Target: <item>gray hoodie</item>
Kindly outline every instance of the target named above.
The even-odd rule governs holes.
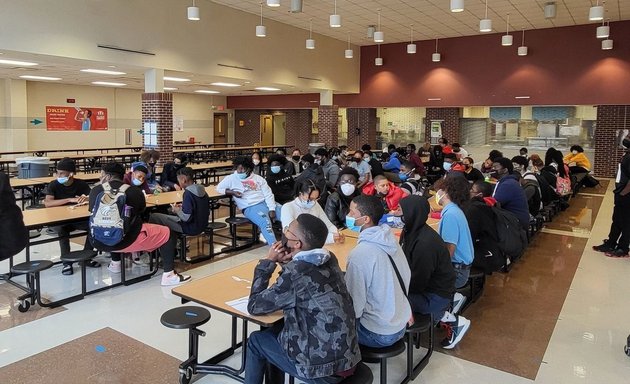
[[[404,282],[406,291],[408,291],[411,274],[409,266],[403,251],[399,245],[397,240],[387,225],[367,228],[360,233],[357,246],[351,251],[348,258],[345,278],[348,289],[352,297],[355,313],[361,324],[369,331],[383,335],[392,335],[404,329],[411,316],[411,310],[408,300],[403,292],[393,267],[389,259],[388,254],[392,257]]]

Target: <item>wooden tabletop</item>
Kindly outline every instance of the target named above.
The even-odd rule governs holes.
[[[46,182],[44,182],[38,179],[26,179],[14,178],[10,178],[9,180],[12,188],[21,188],[31,186],[46,184]]]
[[[157,194],[147,195],[146,200],[147,204],[158,205],[167,205],[182,202],[183,196],[183,191],[171,191],[169,192],[164,192]],[[225,194],[221,194],[217,192],[216,187],[217,186],[212,185],[205,187],[206,192],[210,198],[218,198],[226,196]]]
[[[23,211],[24,223],[27,228],[35,228],[47,225],[52,225],[58,223],[72,221],[77,221],[80,219],[87,219],[90,215],[87,204],[74,208],[74,205],[27,210]]]
[[[100,172],[92,173],[91,173],[78,172],[74,174],[74,178],[79,180],[90,181],[95,181],[100,180],[101,174]],[[31,179],[40,182],[47,184],[55,180],[56,180],[57,176],[49,176],[45,177],[39,177]]]

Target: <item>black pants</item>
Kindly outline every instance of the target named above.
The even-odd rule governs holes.
[[[614,208],[611,227],[608,239],[608,244],[624,251],[628,252],[630,243],[630,193],[625,196],[618,194],[614,194]]]
[[[83,222],[79,222],[67,224],[59,226],[55,226],[51,227],[60,237],[59,241],[60,247],[60,252],[62,256],[69,254],[71,252],[70,241],[69,237],[70,233],[76,230],[84,231],[89,232],[89,225],[87,221]],[[90,236],[87,234],[83,250],[89,250],[94,249],[90,241]],[[64,262],[63,265],[70,265],[73,263],[68,263]]]

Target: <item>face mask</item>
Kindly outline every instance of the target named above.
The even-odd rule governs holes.
[[[448,172],[448,170],[449,172],[452,166],[452,163],[444,162],[443,165],[443,169]]]
[[[572,151],[573,156],[574,155],[577,155],[579,153],[577,152],[579,151],[576,150]]]
[[[154,167],[156,164],[156,162],[152,162],[148,163],[149,166]]]
[[[521,165],[514,165],[514,171],[516,171],[520,173],[523,173],[523,166]]]
[[[490,172],[490,177],[495,179],[499,179],[499,175],[498,171],[494,170]]]
[[[338,156],[334,155],[336,156],[332,156],[332,160],[337,160],[338,158]]]
[[[353,158],[353,161],[357,162],[355,163],[359,163],[363,160],[360,158]]]
[[[315,164],[319,165],[321,164],[321,160],[319,159],[315,159],[314,162]]]
[[[239,172],[236,173],[240,180],[241,179],[246,179],[247,177],[247,173],[237,173]]]
[[[258,165],[260,164],[260,160],[256,159],[254,159],[253,162],[254,165]]]
[[[63,184],[67,183],[69,181],[69,177],[58,177],[57,180],[58,183]]]
[[[315,201],[302,201],[302,200],[298,198],[297,205],[301,208],[306,209],[310,209],[314,207],[315,203]]]
[[[369,162],[370,160],[370,158],[369,157],[365,157],[362,159],[366,162]]]
[[[471,165],[469,164],[463,164],[464,168],[467,170],[471,168]]]
[[[362,224],[361,226],[357,226],[356,223],[356,218],[348,216],[346,216],[345,220],[345,224],[348,229],[356,232],[360,232],[362,227]]]
[[[143,183],[141,181],[135,178],[132,179],[132,184],[135,186],[139,186]]]
[[[295,161],[299,161],[301,157],[298,155],[294,156],[292,156],[292,159]]]
[[[182,164],[174,164],[173,167],[176,171],[177,170],[181,169],[184,165]]]
[[[341,191],[345,196],[349,196],[353,194],[355,192],[356,188],[354,184],[342,184],[340,187]]]
[[[401,173],[403,172],[399,173],[399,177],[402,182],[404,182],[408,179],[408,175],[405,173]]]
[[[280,166],[271,166],[270,168],[272,173],[276,174],[280,172],[281,168]]]

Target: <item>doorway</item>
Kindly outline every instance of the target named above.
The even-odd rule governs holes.
[[[269,114],[267,115],[260,115],[260,146],[267,146],[274,145],[274,141],[273,116]]]
[[[227,140],[227,114],[214,114],[214,144],[226,144]]]
[[[286,141],[286,114],[279,114],[277,113],[273,115],[273,145],[285,145]]]

